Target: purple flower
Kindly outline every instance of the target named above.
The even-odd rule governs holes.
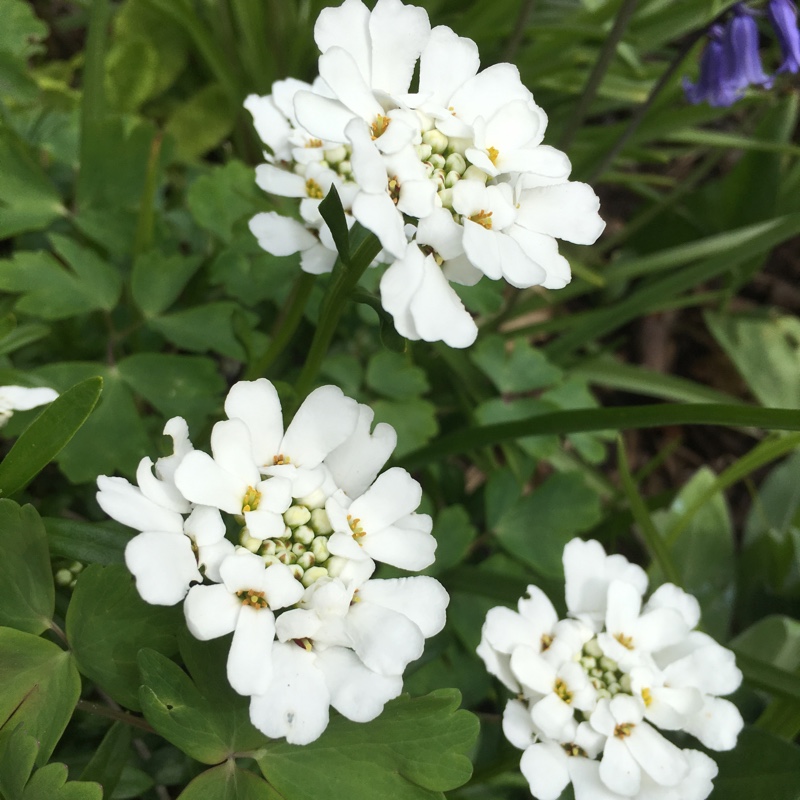
[[[774,81],[764,73],[759,52],[759,37],[757,24],[751,13],[743,4],[739,3],[735,6],[733,16],[729,19],[725,29],[724,44],[727,63],[727,80],[734,90],[742,90],[751,85],[758,85],[769,89]]]
[[[783,56],[783,62],[779,68],[778,73],[787,72],[797,73],[800,68],[800,31],[798,30],[797,13],[796,5],[790,0],[769,0],[767,11],[768,15],[777,35]]]
[[[705,101],[715,107],[726,107],[731,105],[743,94],[731,86],[728,78],[729,70],[729,65],[723,40],[724,30],[721,25],[713,25],[708,32],[709,39],[701,57],[699,81],[694,85],[685,77],[682,85],[689,104],[698,104]]]

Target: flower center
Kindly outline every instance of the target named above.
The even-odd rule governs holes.
[[[568,756],[575,757],[579,756],[585,758],[589,756],[584,749],[574,743],[566,743],[561,745],[564,750]]]
[[[389,117],[380,114],[376,116],[375,120],[372,124],[371,129],[372,138],[373,140],[377,139],[385,133],[391,121]]]
[[[554,639],[552,635],[546,633],[542,634],[540,642],[541,642],[541,651],[543,652],[547,650],[551,645]]]
[[[322,141],[316,138],[312,138],[307,141],[305,145],[306,148],[317,148],[322,147]]]
[[[622,739],[631,736],[632,732],[635,727],[635,723],[622,723],[615,726],[614,733],[613,735],[617,738]]]
[[[282,453],[276,456],[272,456],[272,467],[279,467],[285,464],[292,464],[292,459]]]
[[[366,533],[360,524],[360,518],[353,519],[351,515],[347,514],[347,520],[352,532],[353,539],[357,541],[361,545],[360,539],[364,537]]]
[[[497,159],[499,156],[499,151],[493,147],[487,148],[487,153],[492,164],[496,166]]]
[[[634,648],[632,636],[628,636],[622,633],[618,633],[614,634],[614,638],[624,647],[629,650],[633,650]]]
[[[585,644],[581,655],[578,661],[588,676],[591,684],[596,690],[599,698],[610,698],[622,691],[628,692],[630,688],[629,676],[623,674],[615,660],[604,656],[595,637]]]
[[[294,643],[307,651],[311,651],[313,648],[313,644],[311,640],[307,638],[301,639],[293,639]]]
[[[554,689],[556,695],[566,703],[570,704],[574,695],[570,692],[568,686],[561,678],[557,678],[555,682]]]
[[[482,226],[488,230],[492,230],[492,222],[491,218],[493,212],[488,212],[482,209],[477,213],[467,218],[471,221]]]
[[[249,590],[241,590],[236,592],[236,596],[241,600],[243,606],[249,606],[259,610],[268,607],[268,602],[263,591]]]
[[[324,195],[323,191],[319,184],[313,179],[308,179],[306,182],[306,190],[309,197],[313,199],[323,199]]]
[[[262,496],[260,492],[251,486],[248,486],[242,502],[242,512],[256,511],[258,507]]]
[[[398,203],[400,195],[400,185],[398,180],[396,176],[389,179],[388,184],[388,189],[389,195],[395,205]]]
[[[646,707],[648,707],[652,704],[653,700],[652,694],[649,688],[643,688],[641,692],[642,699]]]

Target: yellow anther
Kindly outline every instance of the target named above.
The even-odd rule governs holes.
[[[496,165],[497,159],[499,156],[499,151],[493,147],[489,147],[487,150],[488,155],[493,165]]]
[[[353,538],[361,545],[360,539],[366,535],[366,531],[364,531],[360,524],[360,518],[353,519],[351,515],[347,515],[348,523],[351,529]]]
[[[565,682],[561,678],[557,678],[555,682],[554,689],[556,695],[566,703],[570,704],[574,695],[570,692]]]
[[[568,756],[575,757],[588,757],[586,751],[575,743],[564,743],[562,747]]]
[[[623,723],[615,726],[614,733],[613,735],[618,738],[621,739],[631,736],[633,728],[636,726],[632,723]]]
[[[280,454],[273,456],[273,464],[274,466],[290,464],[291,460],[289,456],[287,456]]]
[[[616,633],[618,634],[614,634],[614,638],[624,647],[629,650],[633,650],[634,649],[632,637],[621,633]]]
[[[400,186],[399,182],[396,177],[391,177],[388,182],[388,189],[389,195],[395,205],[398,203],[400,194]]]
[[[241,600],[243,606],[249,606],[258,609],[262,609],[268,607],[268,602],[263,591],[249,590],[241,590],[236,592],[236,596]]]
[[[306,182],[306,188],[307,194],[310,198],[315,199],[322,199],[324,195],[323,191],[319,184],[313,179],[308,179]]]
[[[380,114],[376,116],[371,128],[372,139],[375,140],[385,133],[391,121],[389,117]]]
[[[643,688],[641,693],[642,699],[646,707],[648,707],[652,704],[653,700],[652,694],[649,688]]]
[[[546,651],[549,648],[553,641],[553,636],[546,633],[541,636],[541,648],[542,652]]]
[[[320,139],[313,138],[309,139],[305,146],[307,148],[317,148],[322,147],[323,143]]]
[[[242,512],[254,511],[258,509],[262,494],[252,486],[248,486],[242,501]]]
[[[482,209],[482,210],[468,218],[469,220],[482,226],[488,230],[492,229],[492,211],[488,212]]]

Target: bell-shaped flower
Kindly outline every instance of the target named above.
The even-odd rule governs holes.
[[[334,532],[328,540],[328,549],[333,554],[356,560],[368,558],[408,570],[419,571],[433,563],[437,540],[431,535],[432,521],[429,515],[415,513],[422,498],[421,486],[404,469],[396,467],[381,474],[364,494],[352,501],[342,493],[335,493],[326,503],[326,511]]]
[[[682,751],[662,736],[644,720],[644,705],[639,699],[620,694],[608,700],[601,698],[590,718],[591,726],[606,738],[599,770],[599,777],[608,788],[626,797],[633,797],[639,792],[643,773],[647,775],[659,786],[675,786],[683,780],[689,771],[689,764]]]
[[[597,641],[604,654],[618,663],[623,671],[628,672],[634,667],[648,664],[652,653],[680,642],[687,637],[689,630],[681,614],[674,609],[661,607],[642,613],[642,597],[637,588],[624,580],[613,580],[608,587],[605,631],[598,634]]]
[[[6,424],[16,410],[28,410],[52,402],[58,397],[58,393],[53,389],[45,387],[39,387],[31,388],[13,385],[0,386],[0,429]]]
[[[783,61],[777,73],[787,72],[796,73],[800,70],[800,31],[798,27],[797,6],[790,0],[769,0],[767,7],[767,15],[774,29],[779,42],[783,57]]]
[[[752,84],[768,88],[772,87],[773,79],[764,72],[760,55],[758,26],[749,9],[742,3],[734,5],[732,17],[727,22],[723,41],[727,68],[725,79],[733,90],[743,90]]]
[[[700,74],[698,82],[694,84],[684,77],[683,87],[686,98],[691,105],[706,102],[713,107],[728,107],[742,96],[742,92],[731,84],[730,77],[729,60],[724,42],[725,29],[720,25],[713,25],[708,32],[708,40],[700,60]]]
[[[565,576],[565,598],[570,615],[583,621],[597,631],[601,630],[605,619],[609,584],[616,579],[630,583],[642,596],[647,588],[647,575],[641,567],[631,563],[623,556],[615,554],[607,556],[601,544],[595,540],[586,541],[576,538],[565,544],[562,558]]]
[[[206,504],[236,516],[243,516],[250,536],[261,540],[281,536],[286,528],[281,514],[291,506],[291,482],[285,478],[264,480],[254,459],[250,434],[244,422],[238,419],[217,422],[212,429],[211,446],[213,457],[197,449],[185,457],[175,473],[176,483],[183,495],[194,502]]]
[[[195,586],[190,589],[184,604],[185,618],[190,631],[197,639],[208,640],[234,632],[227,662],[228,683],[240,694],[251,695],[266,691],[272,676],[272,651],[275,632],[274,610],[295,604],[301,599],[304,589],[285,565],[278,563],[265,567],[263,559],[245,550],[239,550],[222,562],[219,569],[221,584]]]
[[[238,420],[247,427],[253,460],[265,475],[284,478],[291,482],[291,495],[298,498],[311,494],[323,482],[326,472],[321,462],[354,432],[359,416],[358,403],[344,395],[337,386],[323,386],[313,391],[300,406],[293,419],[284,432],[281,404],[276,390],[270,382],[263,378],[256,381],[240,381],[231,388],[225,402],[225,411],[232,421]]]

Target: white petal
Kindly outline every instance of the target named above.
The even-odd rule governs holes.
[[[283,564],[279,563],[270,565],[266,570],[264,585],[269,606],[274,609],[282,608],[299,602],[303,595],[305,589],[300,582],[296,580],[288,567]]]
[[[344,132],[347,125],[354,117],[353,112],[337,100],[324,97],[312,92],[302,91],[295,96],[294,105],[296,115],[299,123],[313,136],[327,142],[344,144],[347,140]]]
[[[221,582],[221,577],[219,571],[219,567],[224,560],[235,552],[234,544],[226,539],[223,539],[215,543],[198,546],[197,559],[199,566],[203,567],[205,576],[212,581],[217,582]]]
[[[380,423],[371,431],[374,413],[370,407],[361,403],[358,407],[359,414],[356,425],[351,435],[325,458],[325,464],[330,471],[337,485],[353,499],[362,494],[373,481],[390,456],[396,446],[397,435],[393,427],[386,423]]]
[[[406,180],[401,183],[397,205],[397,209],[404,214],[419,218],[423,218],[431,213],[435,209],[436,187],[432,181],[426,180]]]
[[[138,485],[144,496],[163,508],[183,514],[191,511],[191,503],[184,498],[172,481],[161,480],[153,474],[153,461],[145,456],[139,463],[136,475]]]
[[[617,737],[612,735],[607,741],[599,769],[599,777],[608,788],[624,796],[633,796],[638,793],[641,781],[641,771],[638,763],[633,757],[625,743]]]
[[[210,439],[211,448],[214,460],[220,467],[238,478],[242,482],[249,486],[255,487],[261,477],[254,460],[252,438],[246,424],[242,420],[236,419],[219,421],[213,426]]]
[[[635,645],[647,652],[652,652],[671,645],[685,639],[689,631],[682,615],[677,611],[671,608],[657,608],[642,615],[635,623],[633,633]]]
[[[353,432],[358,418],[358,405],[356,401],[345,396],[339,388],[329,385],[314,390],[301,405],[287,429],[281,444],[281,452],[290,457],[293,464],[309,468],[316,467]]]
[[[688,721],[684,729],[696,737],[704,746],[714,750],[721,751],[732,750],[735,746],[738,735],[743,727],[743,719],[735,705],[729,701],[715,697],[707,696],[702,710]]]
[[[383,108],[376,100],[354,58],[342,47],[334,46],[326,50],[319,58],[319,73],[339,100],[359,117],[370,122],[383,113]]]
[[[468,80],[456,91],[449,103],[456,110],[458,117],[470,124],[478,117],[489,118],[502,106],[515,100],[529,101],[531,97],[530,91],[521,83],[518,69],[513,65],[506,63],[499,63],[489,67]]]
[[[230,419],[239,419],[244,422],[251,436],[253,456],[258,464],[263,465],[272,464],[273,456],[278,455],[278,448],[283,435],[283,423],[280,398],[272,383],[262,378],[255,381],[240,381],[232,386],[225,400],[225,412]]]
[[[568,757],[560,747],[556,744],[550,742],[535,744],[526,749],[521,758],[520,769],[529,784],[531,792],[538,800],[557,800],[570,782],[570,777],[567,769]]]
[[[351,534],[340,532],[336,532],[329,537],[327,545],[328,549],[331,554],[345,558],[359,561],[368,559],[368,555],[358,543],[353,538]]]
[[[496,163],[497,170],[504,173],[531,173],[552,180],[566,181],[571,171],[571,164],[567,156],[557,149],[544,145],[539,145],[535,147],[525,148],[513,151],[504,156],[501,154]],[[558,185],[567,185],[565,182]]]
[[[261,164],[256,167],[256,182],[259,187],[266,192],[280,196],[294,198],[303,198],[307,197],[306,179],[296,173],[268,164]],[[251,220],[251,230],[257,237],[262,238],[253,229]]]
[[[514,225],[508,231],[508,235],[518,243],[528,258],[534,262],[544,271],[545,275],[541,282],[542,287],[550,289],[557,289],[564,288],[571,280],[571,271],[568,261],[559,254],[557,241],[549,236],[531,231],[518,225]]]
[[[508,700],[503,713],[502,724],[503,733],[512,745],[520,749],[524,750],[534,743],[537,737],[533,727],[530,714],[527,705],[516,699]]]
[[[404,4],[399,0],[379,0],[374,9],[369,21],[369,29],[372,46],[372,69],[371,84],[374,88],[392,95],[401,94],[408,91],[417,60],[430,35],[430,24],[427,13],[423,8]]]
[[[492,647],[502,653],[511,654],[515,648],[521,645],[541,647],[540,641],[543,630],[537,623],[505,607],[499,606],[489,610],[484,625],[484,633]]]
[[[288,743],[302,745],[318,739],[327,726],[329,717],[329,694],[322,672],[316,667],[316,655],[293,643],[275,643],[272,654],[273,672],[271,683],[264,693],[252,697],[250,707],[250,719],[254,726],[270,737],[275,738],[285,736]]]
[[[422,281],[424,258],[417,257],[422,255],[416,246],[409,246],[405,258],[396,260],[386,271],[381,279],[380,286],[381,303],[386,311],[391,314],[397,331],[405,338],[416,340],[421,338],[417,331],[414,316],[411,312],[411,303]]]
[[[445,260],[453,259],[463,253],[462,238],[464,229],[453,218],[452,214],[445,208],[435,208],[431,214],[420,220],[417,230],[416,237],[417,244],[429,245]]]
[[[540,694],[545,695],[553,691],[556,678],[556,671],[553,666],[540,656],[532,646],[521,645],[514,649],[511,655],[511,669],[518,680],[527,687]]]
[[[599,766],[598,762],[582,757],[572,757],[567,759],[567,766],[573,786],[575,800],[619,800],[619,795],[609,789],[602,781],[599,774]]]
[[[230,633],[234,630],[242,606],[241,601],[222,584],[209,586],[194,586],[189,590],[184,603],[184,612],[188,628],[197,639],[208,640]]]
[[[136,579],[137,589],[142,599],[151,604],[162,605],[174,605],[182,600],[192,582],[200,583],[203,579],[198,567],[189,539],[182,535],[175,533],[144,532],[134,537],[127,545],[125,551],[125,564]]]
[[[157,476],[163,481],[167,481],[174,484],[174,472],[185,456],[194,449],[189,437],[188,425],[182,417],[176,416],[167,421],[163,429],[163,434],[172,438],[172,455],[162,457],[156,460],[155,471]]]
[[[271,656],[275,631],[274,616],[268,608],[260,609],[249,606],[242,606],[237,621],[227,661],[227,675],[230,684],[235,691],[246,696],[263,693],[268,688],[272,675],[272,665]]]
[[[0,387],[0,401],[8,405],[11,409],[18,410],[28,410],[52,402],[58,397],[58,393],[54,389],[43,387],[35,387],[31,388],[13,385],[9,385]]]
[[[465,286],[473,286],[477,284],[483,276],[482,272],[473,266],[464,253],[453,259],[445,261],[442,265],[442,273],[449,282]]]
[[[335,264],[338,254],[335,250],[330,249],[320,242],[318,242],[301,253],[301,268],[304,272],[315,275],[324,274],[331,272]]]
[[[386,702],[398,696],[402,690],[402,677],[398,675],[385,676],[376,673],[364,666],[352,650],[341,647],[332,647],[318,653],[318,665],[324,675],[330,694],[330,704],[346,718],[356,722],[369,722],[381,713]]]
[[[205,546],[215,544],[224,538],[226,530],[225,525],[218,509],[210,506],[197,505],[186,519],[184,523],[184,532],[199,546]]]
[[[268,539],[279,538],[284,533],[286,526],[281,514],[265,510],[260,510],[245,512],[244,515],[247,529],[250,536],[261,541]]]
[[[194,451],[188,454],[176,471],[175,477],[176,485],[186,497],[194,502],[215,507],[231,514],[240,514],[242,510],[242,500],[248,485],[220,467],[209,455],[201,451]]]
[[[480,62],[478,48],[472,40],[458,36],[447,26],[437,26],[431,32],[431,36],[420,57],[419,93],[438,105],[447,106],[452,95],[463,83],[471,78],[477,73]]]
[[[244,549],[238,549],[235,554],[223,562],[220,567],[220,574],[228,592],[233,593],[250,590],[257,591],[264,591],[266,587],[266,566],[262,558]]]
[[[605,228],[605,223],[599,216],[599,200],[590,186],[577,182],[566,182],[560,184],[524,191],[521,196],[519,214],[517,220],[518,224],[535,231],[578,244],[593,244]]]
[[[345,133],[352,146],[352,151],[350,159],[354,178],[363,191],[374,194],[387,192],[388,182],[386,167],[380,153],[373,142],[370,131],[366,123],[360,119],[354,119],[347,126]]]
[[[371,45],[369,28],[370,12],[360,0],[346,0],[340,6],[333,8],[325,8],[319,13],[314,30],[314,38],[321,52],[324,53],[329,49],[336,46],[344,48],[354,59],[367,82],[371,80]]]
[[[138,530],[173,532],[177,533],[183,531],[183,517],[173,510],[166,509],[145,497],[139,489],[120,477],[99,476],[97,482],[99,490],[96,496],[99,505],[110,517],[123,524]]]
[[[532,721],[545,736],[561,740],[562,733],[567,725],[573,721],[573,709],[552,691],[543,698],[534,704],[531,710]]]
[[[383,248],[396,258],[400,258],[404,255],[407,245],[402,215],[397,209],[388,194],[372,194],[361,192],[356,197],[353,203],[352,212],[357,221],[377,236]]]
[[[498,678],[511,692],[517,693],[522,689],[510,669],[510,660],[509,656],[499,653],[493,649],[486,639],[484,634],[482,637],[476,650],[476,654],[482,659],[488,672]]]
[[[380,475],[368,490],[353,502],[347,512],[355,519],[360,519],[362,528],[368,533],[377,532],[386,528],[417,509],[422,497],[421,486],[404,468],[394,467]]]
[[[275,151],[287,142],[292,130],[285,116],[276,106],[272,98],[268,96],[260,97],[251,93],[245,100],[243,105],[251,113],[255,129],[262,141]]]
[[[527,146],[532,147],[538,144],[541,140],[543,132],[541,128],[542,119],[526,101],[518,100],[501,107],[488,121],[485,129],[486,143],[498,150],[501,158],[506,154],[518,150]]]
[[[275,212],[262,212],[254,216],[249,223],[250,230],[257,239],[261,248],[275,256],[287,256],[308,249],[318,242],[313,234],[297,220],[279,215]]]
[[[636,725],[631,735],[625,739],[629,751],[638,762],[643,770],[661,786],[673,786],[680,782],[688,771],[688,763],[681,750],[666,739],[647,723],[643,722]]]
[[[401,675],[408,663],[421,657],[424,647],[424,637],[418,626],[402,614],[363,600],[352,606],[346,620],[346,625],[355,651],[368,668],[383,675]]]
[[[496,233],[469,219],[464,219],[464,251],[471,262],[486,275],[494,281],[503,276],[503,268],[499,237]]]
[[[296,639],[313,638],[320,629],[322,622],[319,615],[315,611],[302,608],[295,608],[283,612],[277,617],[275,625],[277,638],[282,642],[289,642]]]
[[[419,571],[431,565],[435,561],[436,539],[428,532],[412,527],[390,526],[382,530],[366,535],[362,541],[363,549],[372,559],[409,571]]]
[[[518,608],[521,615],[532,622],[545,633],[552,630],[558,620],[558,616],[551,601],[543,591],[534,585],[528,585],[525,596],[518,601]]]
[[[257,487],[258,491],[262,494],[258,509],[280,514],[284,513],[292,503],[292,493],[294,481],[284,477],[276,476],[260,482]]]
[[[426,639],[442,631],[445,624],[445,610],[449,603],[449,596],[443,586],[436,579],[426,576],[414,576],[392,579],[370,580],[359,589],[359,595],[362,600],[393,610],[413,621]]]
[[[699,603],[696,598],[673,584],[665,583],[656,589],[645,604],[645,612],[658,608],[670,608],[679,612],[683,618],[686,625],[689,629],[695,628],[700,620],[701,613]]]

